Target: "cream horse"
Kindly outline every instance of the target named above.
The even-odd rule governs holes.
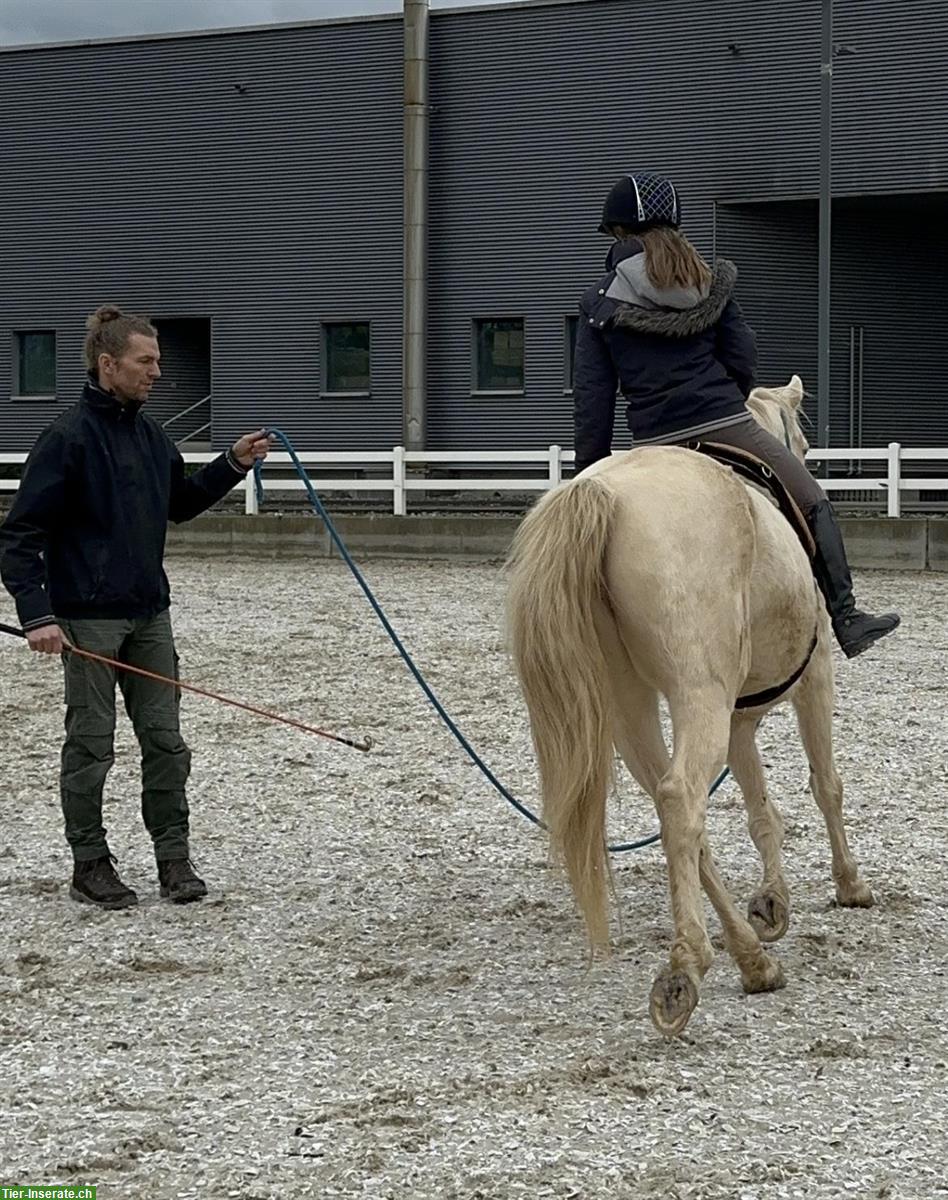
[[[608,946],[608,862],[605,839],[606,804],[616,750],[657,807],[667,864],[674,932],[669,961],[652,985],[649,1014],[666,1037],[681,1033],[698,1001],[700,983],[713,958],[700,896],[702,886],[722,922],[725,942],[749,994],[784,986],[781,964],[761,946],[784,935],[789,922],[789,892],[781,866],[782,818],[769,798],[754,735],[763,715],[784,698],[792,701],[809,764],[811,789],[827,825],[837,900],[844,906],[870,906],[874,900],[847,845],[842,816],[842,787],[832,752],[833,673],[830,626],[804,550],[790,525],[770,500],[720,464],[682,447],[639,448],[604,460],[545,495],[523,521],[512,548],[507,618],[512,651],[531,720],[545,814],[554,851],[564,861],[594,949]],[[763,880],[742,917],[715,868],[704,818],[709,786],[726,762],[743,793],[750,833],[763,862]],[[747,403],[754,417],[802,458],[808,447],[798,419],[803,387],[796,375],[785,388],[756,389]],[[808,662],[800,678],[780,698],[753,708],[735,708],[735,702],[789,681]],[[672,752],[666,748],[659,717],[659,696],[666,697],[672,724]]]

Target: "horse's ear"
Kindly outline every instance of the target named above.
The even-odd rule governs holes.
[[[804,388],[802,380],[796,373],[791,378],[787,389],[790,395],[791,404],[793,408],[799,408],[802,402],[804,395]]]

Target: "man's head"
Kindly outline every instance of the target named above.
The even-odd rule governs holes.
[[[115,306],[106,305],[101,307],[86,320],[87,332],[85,344],[86,365],[90,373],[104,390],[112,392],[122,404],[132,401],[145,402],[153,384],[160,376],[157,331],[145,317],[124,313]]]

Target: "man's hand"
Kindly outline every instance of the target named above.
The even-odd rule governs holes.
[[[248,469],[252,468],[255,462],[265,460],[272,444],[264,429],[242,436],[234,445],[231,452],[235,460],[243,467]]]
[[[26,638],[31,650],[43,653],[54,654],[61,654],[70,644],[59,626],[55,624],[50,624],[27,631]]]

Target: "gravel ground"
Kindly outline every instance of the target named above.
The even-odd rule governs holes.
[[[726,1200],[833,1197],[926,1198],[945,1195],[948,925],[945,914],[946,676],[945,576],[872,574],[860,578],[862,599],[900,605],[906,627],[878,652],[839,668],[838,762],[847,786],[848,832],[878,906],[862,912],[834,908],[823,823],[806,789],[806,770],[789,710],[773,713],[759,735],[773,790],[787,821],[786,859],[795,908],[790,932],[777,949],[789,983],[780,994],[745,997],[730,959],[719,953],[683,1040],[663,1043],[645,1010],[650,982],[664,960],[669,933],[662,854],[655,847],[616,859],[621,929],[612,961],[587,968],[585,938],[563,878],[547,868],[543,839],[493,792],[439,725],[343,567],[334,561],[214,563],[170,560],[184,677],[346,734],[371,735],[376,747],[367,756],[196,698],[184,698],[185,731],[193,748],[193,852],[212,893],[200,906],[162,905],[138,809],[134,743],[123,717],[106,802],[111,846],[143,904],[113,915],[70,903],[55,778],[61,722],[59,667],[8,639],[0,647],[5,764],[0,820],[0,1182],[98,1183],[101,1197],[440,1197],[627,1197]],[[536,791],[526,720],[501,643],[502,579],[497,564],[371,562],[366,574],[451,712],[513,792],[532,805]],[[732,783],[712,803],[709,830],[722,871],[743,904],[759,870]],[[630,838],[655,828],[648,802],[625,780],[614,806],[613,835]]]

